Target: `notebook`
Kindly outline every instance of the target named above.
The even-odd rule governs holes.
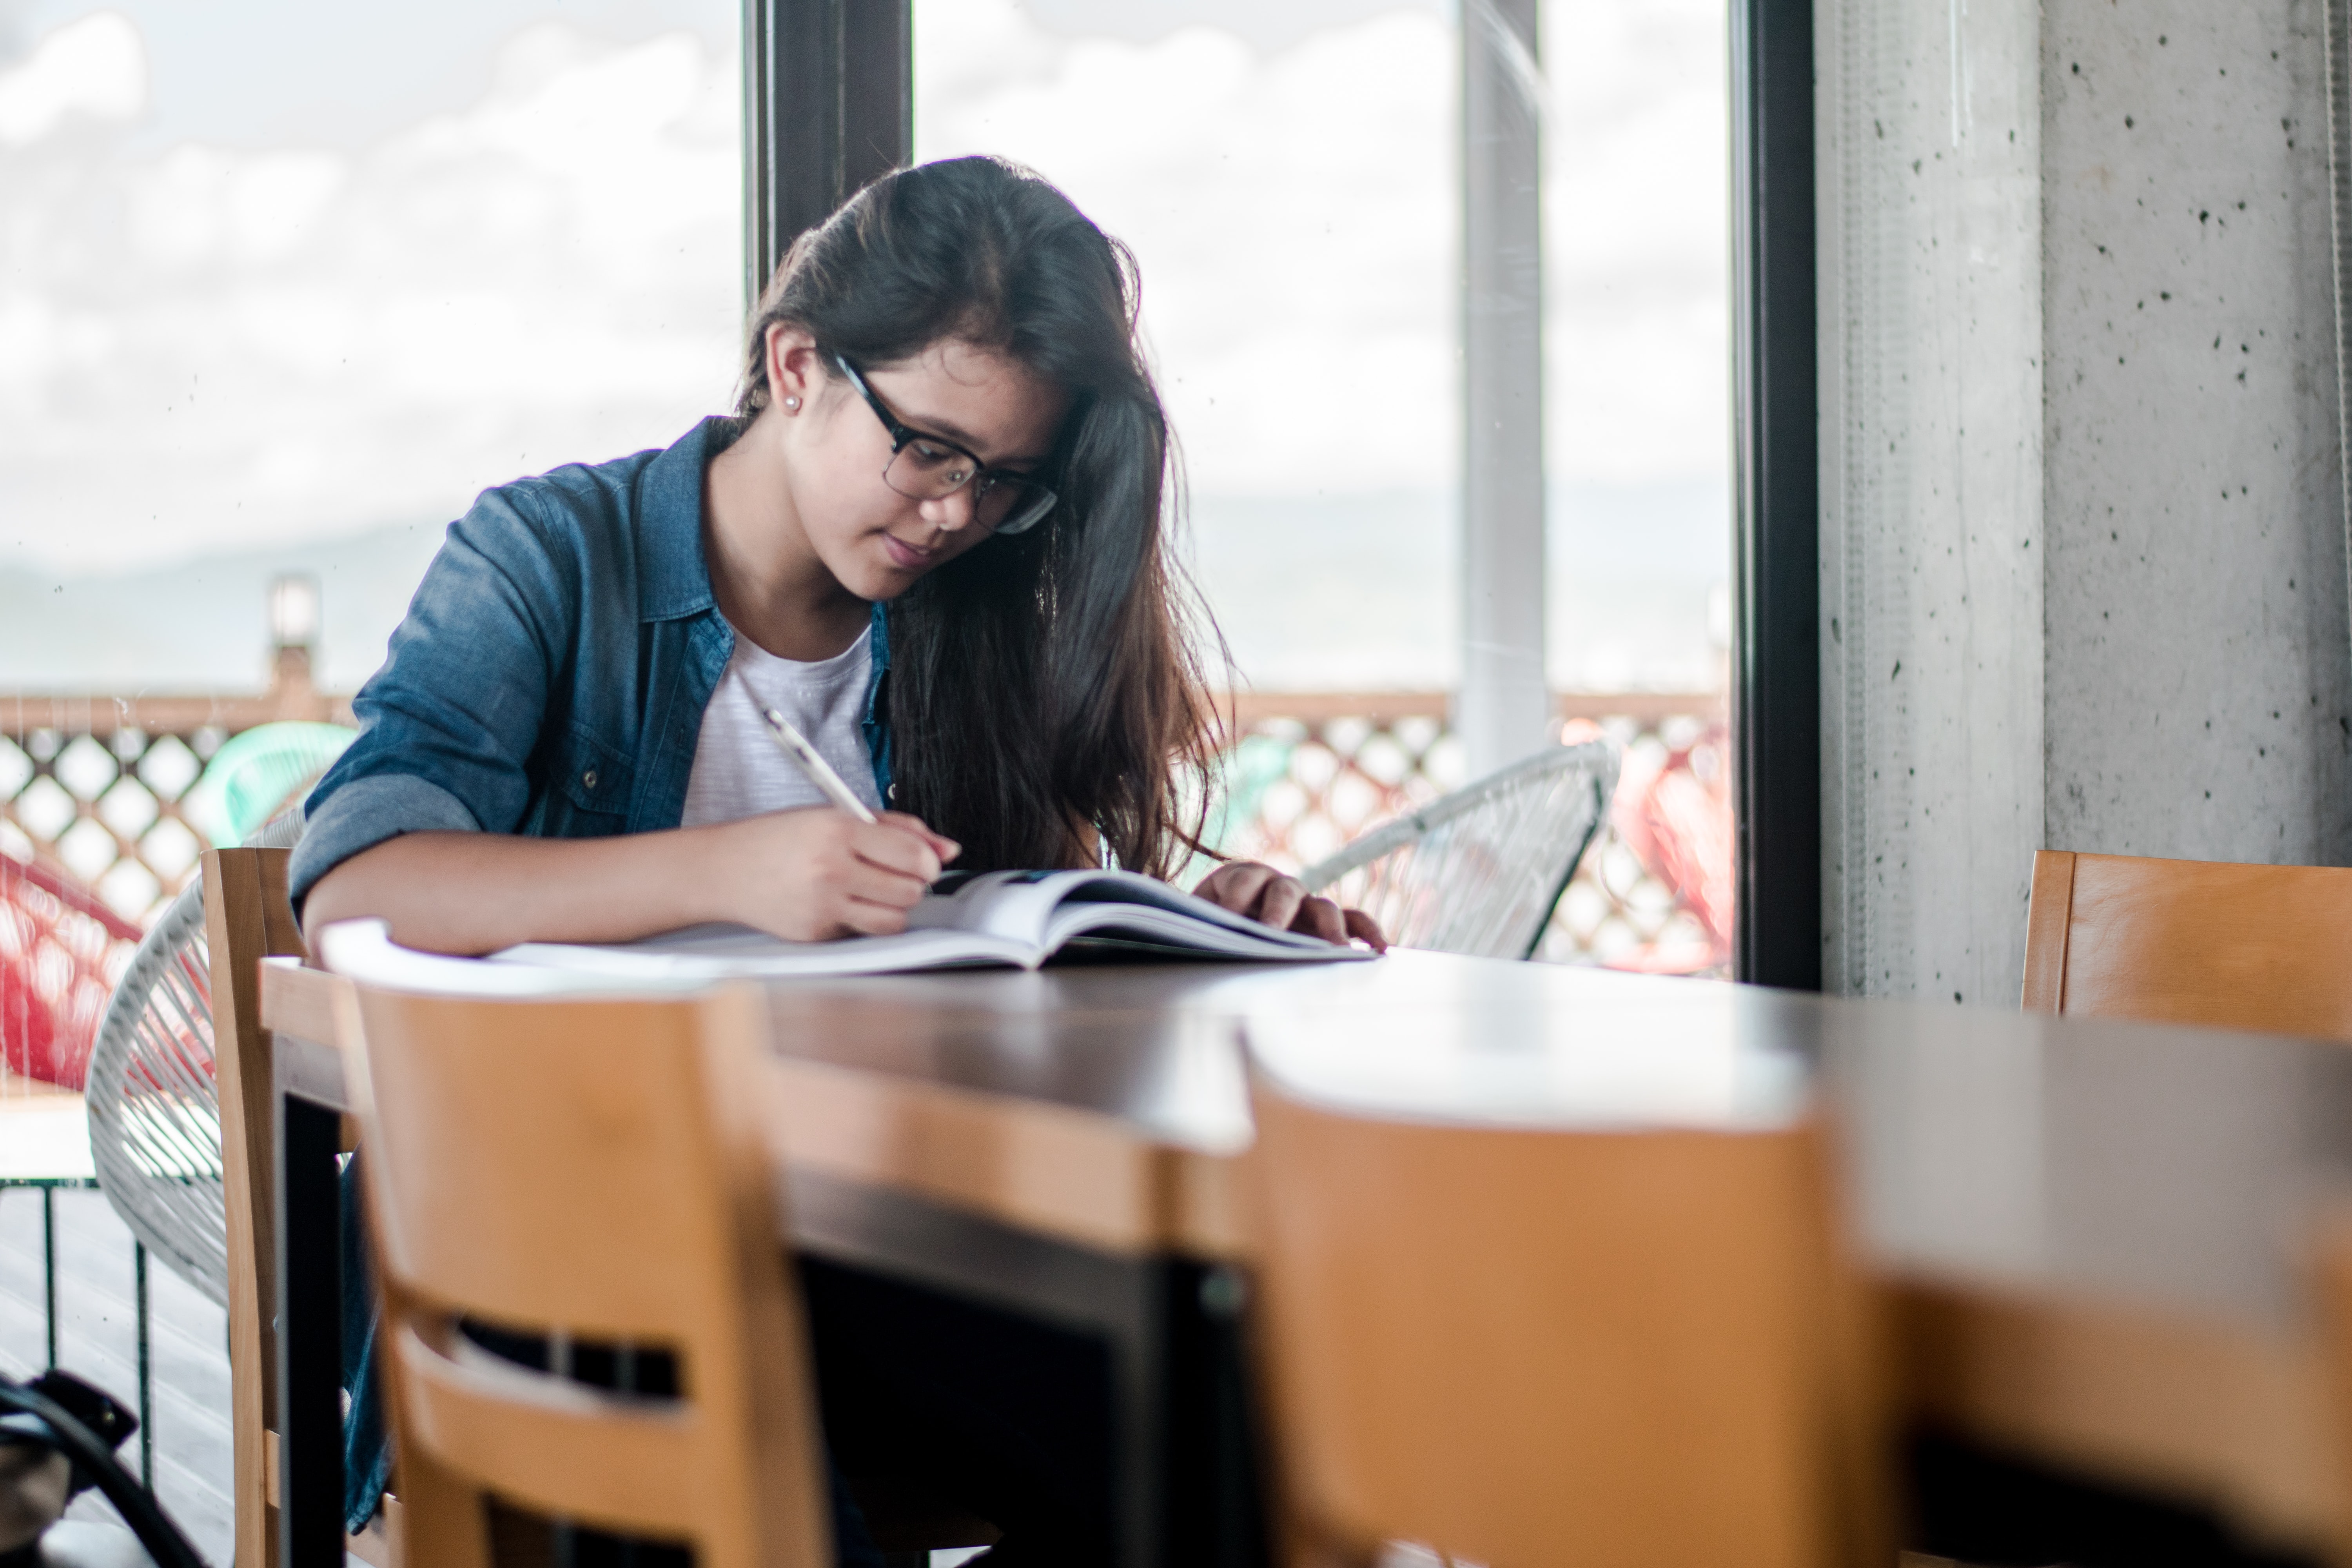
[[[973,966],[1038,968],[1059,954],[1092,958],[1183,958],[1313,963],[1360,961],[1376,956],[1367,948],[1337,946],[1306,934],[1277,931],[1141,875],[1116,870],[952,872],[909,912],[908,931],[893,935],[795,943],[737,924],[705,925],[619,944],[525,943],[491,955],[492,962],[593,973],[608,981],[657,983],[881,973]]]

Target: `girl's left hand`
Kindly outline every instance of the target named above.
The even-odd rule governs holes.
[[[1192,889],[1194,894],[1223,908],[1274,927],[1318,936],[1336,945],[1346,946],[1351,939],[1361,939],[1377,951],[1385,951],[1387,943],[1377,923],[1360,910],[1341,909],[1331,900],[1310,895],[1297,879],[1255,862],[1231,862],[1215,868]]]

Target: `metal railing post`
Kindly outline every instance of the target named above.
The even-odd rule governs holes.
[[[54,1185],[44,1184],[40,1187],[43,1215],[44,1281],[47,1368],[55,1369],[58,1363],[58,1324],[55,1226]]]
[[[139,1404],[141,1481],[152,1494],[153,1488],[152,1470],[154,1438],[151,1362],[151,1330],[148,1254],[142,1243],[133,1239],[137,1384]]]

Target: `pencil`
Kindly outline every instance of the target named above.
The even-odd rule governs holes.
[[[778,746],[799,766],[807,777],[832,803],[867,825],[878,821],[874,813],[854,794],[831,765],[800,732],[774,709],[761,706],[759,710]]]

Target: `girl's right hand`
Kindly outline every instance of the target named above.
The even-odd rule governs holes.
[[[792,941],[819,941],[856,934],[893,934],[906,929],[906,916],[961,848],[910,815],[890,811],[871,826],[837,808],[821,807],[771,813],[712,829],[715,872],[728,918]]]

